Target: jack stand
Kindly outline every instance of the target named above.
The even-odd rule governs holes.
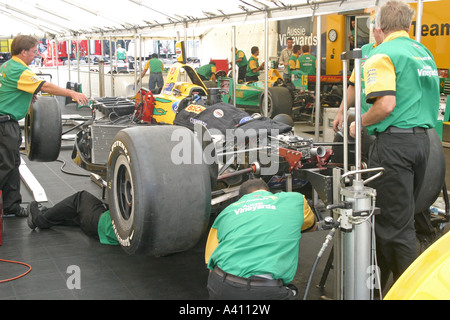
[[[346,300],[368,300],[373,299],[373,293],[372,272],[376,270],[373,246],[372,232],[374,215],[376,210],[375,206],[376,190],[372,188],[365,187],[364,184],[376,178],[383,173],[384,168],[374,168],[372,169],[350,171],[341,176],[341,186],[340,193],[342,198],[340,203],[336,205],[331,205],[326,208],[331,209],[335,209],[340,221],[340,235],[339,240],[335,243],[335,247],[339,248],[339,258],[340,264],[337,270],[336,275],[341,285],[339,289],[339,298]],[[381,171],[365,181],[358,179],[353,181],[353,185],[347,187],[343,186],[343,182],[347,176],[356,175],[372,171]]]
[[[339,227],[340,231],[336,235],[333,249],[336,278],[336,295],[338,300],[368,300],[373,299],[373,290],[374,286],[371,282],[372,273],[374,269],[375,263],[373,231],[373,222],[375,207],[376,190],[363,185],[383,174],[384,168],[361,169],[361,63],[362,53],[359,48],[342,54],[344,77],[344,88],[348,87],[346,78],[349,59],[354,59],[355,89],[355,126],[356,130],[355,145],[355,164],[356,170],[347,172],[348,141],[347,108],[347,97],[344,93],[344,173],[341,177],[339,170],[333,171],[334,194],[333,205],[329,205],[326,209],[333,209],[334,219],[340,222]],[[373,171],[381,171],[365,181],[361,177],[362,173]],[[352,186],[344,186],[348,176],[354,176]]]

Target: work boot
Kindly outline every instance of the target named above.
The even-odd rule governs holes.
[[[27,222],[28,226],[33,230],[37,227],[35,223],[36,216],[37,217],[41,212],[40,213],[39,203],[35,201],[33,201],[28,205],[27,210],[28,215]]]

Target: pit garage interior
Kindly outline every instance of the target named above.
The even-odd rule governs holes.
[[[208,300],[207,283],[208,271],[204,262],[206,233],[191,250],[164,256],[129,255],[119,246],[102,245],[95,239],[89,238],[80,228],[59,226],[44,230],[30,230],[24,218],[4,216],[2,226],[2,242],[0,248],[0,300]],[[1,18],[9,19],[14,33],[36,34],[36,30],[63,39],[88,35],[94,38],[101,36],[108,41],[113,37],[132,36],[136,40],[136,34],[155,32],[155,39],[166,33],[179,38],[191,36],[186,29],[203,28],[207,24],[232,25],[259,23],[263,28],[276,19],[315,17],[334,12],[349,12],[375,6],[375,1],[227,1],[228,6],[223,8],[211,1],[190,1],[191,7],[198,2],[197,16],[185,7],[182,1],[172,1],[170,7],[153,4],[149,1],[130,0],[98,1],[95,7],[87,1],[77,0],[49,1],[39,5],[34,1],[16,1],[3,1],[0,5]],[[104,198],[105,194],[100,182],[87,171],[74,164],[72,159],[73,135],[69,134],[62,141],[58,160],[51,162],[28,161],[23,143],[21,172],[24,176],[21,189],[24,206],[39,197],[44,197],[43,205],[51,206],[78,191],[85,190],[100,198]],[[303,298],[309,282],[308,300],[333,300],[335,295],[336,278],[330,263],[332,244],[326,248],[310,280],[311,272],[318,253],[326,240],[329,230],[321,230],[303,234],[300,243],[299,263],[293,283],[299,290],[299,299]],[[61,97],[57,97],[62,116],[64,129],[71,128],[76,121],[91,116],[92,112],[86,108],[80,108]],[[294,128],[295,135],[320,141],[324,139],[325,127],[317,121],[296,121]],[[450,126],[444,123],[442,131],[442,143],[447,169],[450,161]],[[257,44],[261,49],[262,60],[269,61],[274,54],[264,40],[270,37],[262,30]],[[72,9],[78,12],[88,12],[90,19],[65,18],[68,23],[64,25],[56,23]],[[81,287],[75,287],[72,275],[76,270],[81,271]],[[444,201],[441,194],[433,206],[445,211]],[[67,77],[58,71],[58,84],[64,86]],[[35,179],[40,188],[33,190],[27,183]],[[227,52],[233,44],[231,40],[219,49]],[[39,17],[48,13],[55,18],[53,22]],[[445,178],[446,186],[450,185],[450,171],[446,170]],[[209,46],[203,42],[201,52],[207,51]],[[130,7],[134,10],[122,10],[119,18],[117,10]],[[21,11],[28,4],[33,10]],[[35,18],[30,17],[32,11]]]

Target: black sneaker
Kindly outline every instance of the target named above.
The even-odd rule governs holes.
[[[28,216],[28,212],[27,211],[24,207],[20,207],[20,208],[16,213],[15,211],[15,216],[20,217],[26,217]]]
[[[32,229],[34,230],[37,226],[36,225],[33,221],[33,217],[35,217],[35,215],[40,213],[39,205],[38,202],[34,201],[33,201],[28,205],[27,210],[28,215],[27,222],[28,226]]]

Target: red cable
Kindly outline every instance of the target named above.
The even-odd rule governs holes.
[[[13,278],[1,280],[0,279],[0,283],[2,283],[10,281],[15,280],[24,276],[29,273],[32,269],[31,266],[25,263],[16,261],[12,261],[8,260],[0,259],[1,262],[14,263],[23,265],[28,267],[29,269],[24,273],[20,275]]]

